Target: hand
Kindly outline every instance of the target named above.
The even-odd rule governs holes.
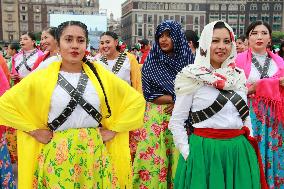
[[[103,128],[100,128],[100,133],[104,142],[110,141],[111,140],[115,137],[116,133],[116,132]]]
[[[49,143],[51,140],[53,136],[53,132],[49,130],[45,129],[39,129],[35,130],[28,133],[33,137],[39,142],[45,144]]]
[[[250,86],[248,89],[248,95],[254,94],[256,90],[256,83],[254,83],[251,85]]]
[[[279,81],[280,85],[284,87],[284,77],[280,77],[282,78],[279,78]]]
[[[15,80],[13,81],[18,80],[20,79],[20,78],[18,74],[13,74],[11,73],[10,75],[12,80]]]
[[[168,104],[166,108],[164,110],[165,113],[171,115],[174,107],[174,104],[172,103],[170,104]]]

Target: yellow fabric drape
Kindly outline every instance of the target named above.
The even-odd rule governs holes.
[[[18,189],[27,189],[32,188],[32,179],[37,161],[37,157],[44,145],[39,143],[32,137],[25,133],[40,128],[47,128],[48,114],[50,105],[51,97],[57,82],[61,62],[55,62],[45,69],[32,73],[11,89],[4,94],[0,99],[0,125],[6,125],[18,129],[18,151],[19,155],[18,170]],[[111,157],[121,187],[126,186],[131,189],[131,171],[130,156],[128,136],[128,131],[137,129],[142,126],[145,107],[145,101],[142,95],[137,92],[125,82],[121,80],[98,64],[94,64],[103,83],[111,109],[113,115],[109,118],[105,118],[107,114],[107,110],[102,90],[95,76],[88,66],[83,63],[83,68],[97,90],[101,104],[101,111],[104,117],[102,121],[103,126],[111,130],[118,132],[114,139],[106,143],[107,148]]]
[[[130,78],[132,87],[136,89],[138,92],[142,94],[142,89],[141,72],[141,67],[140,69],[139,64],[134,55],[133,55],[129,53],[127,53],[127,57],[129,58],[130,64]]]

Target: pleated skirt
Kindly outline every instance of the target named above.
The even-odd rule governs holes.
[[[174,187],[176,189],[261,189],[260,180],[260,173],[256,154],[253,148],[247,139],[243,135],[229,139],[214,139],[201,137],[193,134],[189,137],[190,153],[186,161],[180,154],[175,180]]]

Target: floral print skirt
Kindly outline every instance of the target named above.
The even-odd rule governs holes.
[[[144,128],[138,130],[135,135],[139,141],[133,166],[134,167],[133,184],[133,189],[162,189],[173,188],[173,181],[177,164],[179,154],[177,150],[174,146],[173,138],[171,133],[168,128],[168,124],[170,116],[164,113],[164,109],[167,105],[158,105],[148,102],[147,105],[144,120]]]
[[[6,133],[6,137],[8,149],[10,154],[11,160],[12,163],[16,163],[17,161],[17,131],[15,129],[11,128],[7,128]]]
[[[5,135],[4,133],[1,137],[0,135],[0,188],[3,189],[14,189],[16,188],[16,184],[14,180],[14,176],[12,170],[12,166],[9,154],[5,137]]]
[[[49,188],[56,189],[60,189],[64,188],[67,189],[71,188],[78,189],[114,189],[119,188],[117,177],[115,175],[108,153],[97,128],[82,128],[78,129],[67,129],[69,130],[55,132],[52,140],[46,145],[44,147],[38,159],[39,163],[35,173],[35,177],[33,183],[33,188],[38,189],[45,189]]]
[[[254,137],[257,139],[261,155],[265,173],[267,183],[269,188],[276,189],[284,189],[284,147],[283,143],[284,139],[284,125],[280,123],[276,123],[274,119],[270,116],[270,112],[269,110],[261,116],[257,116],[251,104],[250,106],[250,114],[252,125]]]

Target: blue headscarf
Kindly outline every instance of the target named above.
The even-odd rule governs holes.
[[[181,26],[177,21],[165,21],[158,25],[155,35],[155,41],[145,62],[142,69],[142,84],[144,96],[147,101],[152,101],[156,98],[165,95],[172,95],[175,100],[174,85],[174,81],[177,74],[179,72],[186,66],[193,63],[194,59],[193,54],[190,49],[183,30]],[[173,56],[170,56],[162,51],[159,45],[159,38],[164,31],[169,30],[171,38],[173,42]]]

